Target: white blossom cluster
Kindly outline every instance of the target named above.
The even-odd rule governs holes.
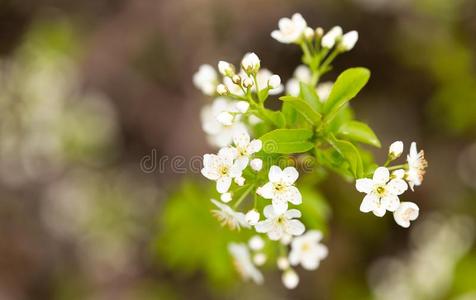
[[[356,179],[356,188],[358,191],[366,194],[360,206],[360,211],[366,213],[370,212],[379,217],[383,217],[387,211],[393,212],[394,218],[397,224],[405,228],[410,227],[410,221],[417,220],[419,213],[419,207],[414,202],[401,202],[399,198],[409,187],[414,191],[414,186],[421,185],[427,164],[427,162],[424,157],[424,151],[417,152],[416,143],[412,141],[406,164],[390,167],[378,167],[375,171],[372,179],[368,178]],[[402,141],[396,141],[390,146],[386,165],[398,158],[402,155],[404,146]]]

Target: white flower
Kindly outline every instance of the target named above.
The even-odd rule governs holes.
[[[299,210],[293,209],[284,212],[280,214],[276,213],[272,205],[269,205],[264,208],[264,215],[266,218],[266,220],[258,222],[255,226],[256,231],[260,233],[266,233],[271,240],[277,240],[281,239],[285,235],[290,235],[297,236],[302,234],[305,229],[304,225],[300,221],[295,219],[301,217],[301,213]]]
[[[378,167],[375,172],[372,179],[366,178],[356,180],[356,189],[359,191],[367,194],[361,203],[360,210],[365,213],[372,211],[377,216],[381,217],[385,214],[386,210],[393,212],[399,207],[400,201],[397,195],[400,195],[407,190],[408,186],[404,180],[396,178],[389,181],[390,177],[390,174],[388,169],[384,167]]]
[[[263,266],[267,259],[267,256],[263,253],[256,253],[253,257],[253,262],[258,266]]]
[[[250,104],[246,101],[237,101],[235,105],[236,109],[241,113],[246,113],[248,110],[250,106]]]
[[[251,260],[250,254],[248,249],[245,244],[229,243],[228,249],[234,260],[235,267],[240,274],[244,280],[252,279],[255,283],[260,284],[263,282],[263,276],[261,272],[257,269]]]
[[[249,53],[246,53],[243,58],[241,62],[241,65],[243,69],[247,74],[254,73],[258,71],[260,67],[260,60],[258,56],[253,52]]]
[[[294,238],[291,244],[291,251],[289,255],[289,260],[292,265],[296,265],[301,264],[304,269],[311,270],[317,269],[319,265],[321,260],[327,257],[328,251],[327,247],[319,242],[322,238],[322,232],[315,230],[311,230],[301,236]]]
[[[229,202],[232,200],[232,196],[231,193],[228,192],[226,193],[221,194],[220,198],[222,202],[228,203]]]
[[[395,220],[397,224],[407,229],[410,225],[410,221],[413,221],[417,219],[419,214],[419,208],[415,203],[411,202],[401,202],[400,206],[399,207],[393,214]]]
[[[219,71],[222,75],[231,77],[232,76],[235,74],[235,67],[231,64],[225,61],[219,61],[218,65],[218,69]]]
[[[262,147],[262,143],[260,139],[249,140],[251,139],[248,133],[244,130],[236,133],[233,138],[233,140],[237,154],[237,162],[244,168],[247,166],[250,158],[253,154],[260,151]]]
[[[212,95],[215,93],[217,84],[218,84],[218,79],[216,70],[212,66],[205,64],[200,66],[198,71],[194,74],[193,78],[193,82],[196,87],[201,90],[204,94],[208,95]]]
[[[245,218],[248,223],[248,224],[253,226],[257,224],[259,220],[260,216],[259,212],[254,209],[252,209],[246,213]]]
[[[250,165],[253,170],[257,172],[258,172],[262,169],[263,163],[263,161],[261,159],[257,158],[250,160]]]
[[[297,171],[294,167],[288,167],[283,170],[277,166],[271,166],[268,176],[269,182],[259,188],[259,195],[266,199],[271,199],[274,208],[278,214],[285,212],[288,207],[288,201],[293,204],[297,205],[302,203],[302,197],[298,189],[293,185],[299,175]]]
[[[289,289],[293,289],[297,286],[299,282],[299,278],[297,274],[294,270],[290,269],[289,269],[285,271],[282,276],[282,281],[285,287]]]
[[[317,85],[316,92],[319,98],[320,102],[326,102],[332,90],[334,83],[329,81],[328,82],[324,82]]]
[[[232,208],[225,204],[219,202],[214,199],[210,199],[212,203],[220,209],[215,209],[211,211],[213,216],[222,224],[220,225],[227,227],[232,230],[239,230],[241,227],[248,228],[251,226],[246,222],[244,213],[234,211]]]
[[[343,32],[341,27],[339,26],[335,26],[323,36],[321,43],[322,47],[331,49],[335,44],[336,41],[342,37]]]
[[[264,246],[264,242],[262,238],[258,235],[254,235],[249,241],[248,243],[251,250],[257,251],[262,250]]]
[[[202,128],[208,135],[208,139],[211,144],[215,146],[222,147],[228,146],[232,141],[234,135],[240,131],[246,130],[244,125],[240,121],[241,114],[240,113],[242,108],[239,107],[239,102],[231,101],[220,97],[215,99],[212,105],[204,106],[201,112]],[[222,122],[219,121],[219,116],[223,113],[227,113],[233,116],[232,125],[223,124],[224,119],[221,119]],[[220,118],[223,118],[227,114],[223,114]]]
[[[241,176],[234,178],[235,183],[240,186],[243,186],[245,182],[245,178]]]
[[[224,112],[219,113],[216,118],[222,125],[229,126],[233,124],[234,116],[229,112],[224,111]]]
[[[277,265],[278,269],[283,270],[288,269],[290,265],[289,262],[288,258],[284,256],[282,256],[277,259]]]
[[[416,143],[413,141],[410,147],[410,151],[407,157],[408,166],[409,168],[406,178],[412,190],[414,189],[414,186],[418,186],[422,184],[424,173],[425,175],[425,169],[428,164],[424,157],[424,151],[422,150],[418,152],[416,147]]]
[[[271,89],[275,89],[281,86],[281,79],[279,75],[273,74],[275,75],[270,76],[269,80],[268,81],[268,85]]]
[[[395,159],[401,156],[404,146],[403,142],[399,141],[396,141],[392,143],[389,148],[389,154],[388,154],[391,159]]]
[[[234,161],[237,155],[236,149],[230,148],[223,148],[219,150],[218,155],[212,154],[205,154],[203,160],[203,164],[204,166],[201,171],[202,175],[211,180],[216,181],[216,188],[219,193],[226,193],[231,185],[233,178],[241,177],[241,174],[243,169],[239,163]]]
[[[312,76],[311,71],[307,66],[303,65],[299,65],[295,70],[293,74],[293,78],[289,79],[286,84],[286,91],[289,95],[294,96],[299,96],[300,90],[300,82],[306,83],[310,83],[311,79]]]
[[[358,39],[358,32],[356,31],[351,31],[349,32],[348,32],[342,36],[341,45],[342,49],[346,51],[350,51],[355,45]]]
[[[281,18],[278,23],[279,30],[274,30],[271,34],[272,38],[282,43],[286,43],[286,44],[299,42],[304,32],[308,25],[300,13],[294,13],[291,19],[287,18]]]
[[[257,74],[256,77],[258,84],[258,86],[260,90],[265,88],[269,86],[270,90],[267,92],[271,95],[274,95],[279,94],[283,91],[284,87],[281,83],[281,79],[278,75],[274,75],[272,72],[267,69],[260,69]],[[256,90],[253,86],[253,90],[256,91]]]

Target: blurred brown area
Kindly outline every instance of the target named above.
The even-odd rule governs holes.
[[[65,180],[63,170],[47,183],[36,181],[14,187],[0,182],[0,299],[74,299],[57,287],[59,282],[66,287],[84,276],[87,284],[75,288],[85,292],[89,299],[149,299],[136,293],[142,286],[165,289],[150,299],[174,299],[177,295],[167,289],[179,289],[180,298],[220,299],[202,285],[201,277],[184,278],[150,261],[147,243],[155,225],[155,212],[160,209],[166,194],[182,176],[171,172],[144,174],[139,165],[142,158],[156,149],[159,155],[182,155],[188,158],[209,151],[199,120],[200,108],[207,100],[193,86],[191,77],[201,63],[215,64],[220,58],[237,63],[245,52],[254,51],[260,56],[263,65],[288,79],[299,62],[299,48],[278,43],[269,37],[279,18],[300,11],[311,25],[327,28],[339,23],[345,30],[357,29],[360,37],[356,49],[338,59],[327,79],[331,80],[341,71],[350,66],[365,66],[372,71],[371,80],[353,106],[359,118],[372,126],[385,146],[400,138],[407,144],[414,140],[423,148],[430,164],[424,185],[411,196],[418,201],[422,211],[443,211],[464,213],[476,217],[476,152],[468,149],[475,141],[475,121],[462,129],[454,130],[437,121],[446,115],[436,113],[434,97],[447,81],[435,74],[435,62],[427,61],[433,54],[428,52],[440,43],[464,44],[470,56],[469,74],[476,78],[476,2],[460,0],[450,8],[438,1],[418,1],[419,5],[403,1],[372,0],[320,1],[248,1],[193,0],[171,1],[132,0],[108,1],[0,0],[0,60],[12,58],[35,23],[42,20],[67,19],[81,35],[79,72],[81,77],[80,90],[98,90],[109,99],[117,116],[118,139],[112,161],[93,167],[94,172],[69,175]],[[361,299],[352,295],[366,285],[366,269],[376,256],[395,253],[406,246],[407,232],[391,225],[392,220],[368,220],[369,216],[358,213],[356,201],[360,196],[337,177],[332,177],[322,185],[333,210],[329,247],[332,253],[316,274],[303,274],[301,288],[291,293],[277,288],[283,299]],[[88,247],[78,247],[78,241],[57,238],[44,223],[44,194],[51,189],[51,180],[62,183],[59,189],[73,181],[76,187],[90,186],[92,180],[105,189],[97,193],[123,195],[121,202],[113,201],[112,207],[119,207],[111,225],[132,223],[114,243],[108,243],[109,233],[83,241]],[[441,63],[442,72],[459,63],[450,50],[441,54],[448,60]],[[474,93],[467,102],[458,104],[476,117]],[[253,287],[230,299],[253,299]],[[82,208],[75,208],[65,221],[76,218]],[[279,285],[279,277],[270,274],[270,286]],[[91,257],[85,270],[81,257]],[[384,149],[375,154],[382,160],[386,154]],[[442,36],[430,39],[433,30]],[[128,173],[119,179],[113,173]],[[82,199],[89,195],[74,195]],[[141,202],[129,202],[140,197]]]

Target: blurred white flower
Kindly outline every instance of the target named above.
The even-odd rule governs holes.
[[[193,78],[193,82],[196,87],[201,90],[204,94],[208,95],[212,95],[215,93],[218,82],[218,78],[216,70],[212,66],[207,64],[204,64],[200,66],[198,71],[194,74]]]
[[[276,213],[272,205],[267,205],[264,209],[263,213],[266,218],[266,220],[258,222],[255,226],[256,231],[260,233],[266,233],[271,240],[278,240],[282,238],[286,234],[294,236],[300,235],[304,232],[305,228],[302,222],[295,219],[301,217],[301,213],[299,210],[293,209],[284,212],[280,214]]]
[[[202,175],[211,180],[216,181],[216,188],[219,193],[226,193],[229,189],[233,178],[241,177],[241,174],[243,169],[239,163],[234,161],[237,155],[236,149],[230,148],[229,147],[220,149],[217,155],[213,154],[205,154],[203,158],[203,167],[201,171]]]
[[[267,259],[267,256],[263,253],[256,253],[253,257],[253,262],[258,266],[260,266],[264,265]]]
[[[414,186],[418,186],[422,183],[426,168],[428,164],[424,157],[424,151],[422,150],[418,152],[417,150],[416,143],[412,142],[409,153],[407,156],[407,160],[409,169],[407,172],[406,178],[412,190],[414,189]]]
[[[397,224],[407,229],[410,225],[410,221],[413,221],[417,219],[419,214],[419,208],[415,203],[411,202],[401,202],[399,207],[393,214],[395,220]]]
[[[288,202],[297,205],[302,203],[302,198],[301,194],[294,184],[299,175],[297,171],[294,167],[288,167],[283,170],[277,166],[272,166],[269,171],[268,178],[269,182],[257,190],[257,193],[265,199],[271,199],[273,207],[278,214],[286,211],[288,207]]]
[[[329,81],[327,82],[323,82],[317,85],[316,90],[316,92],[319,98],[320,102],[326,102],[332,90],[334,83]]]
[[[321,43],[322,47],[327,48],[331,48],[335,45],[336,41],[342,37],[343,32],[341,27],[339,26],[335,26],[322,37]]]
[[[216,91],[219,95],[223,96],[228,94],[229,90],[227,88],[224,84],[218,84],[216,87]]]
[[[297,274],[294,270],[290,269],[289,269],[285,271],[284,270],[282,277],[282,281],[284,286],[289,289],[293,289],[296,288],[299,282],[299,278]]]
[[[314,36],[315,32],[313,31],[315,30],[309,27],[305,27],[307,28],[305,29],[303,34],[307,41],[308,40],[312,40]]]
[[[279,87],[282,87],[281,83],[281,79],[279,75],[273,74],[275,75],[270,76],[269,80],[268,81],[268,85],[271,89],[275,89]]]
[[[328,253],[328,249],[324,244],[319,243],[322,238],[322,232],[315,230],[310,230],[303,235],[298,237],[294,238],[291,243],[291,251],[289,255],[289,262],[294,266],[301,264],[305,270],[313,270],[317,269],[319,265],[321,260],[327,257]]]
[[[219,147],[224,147],[230,145],[235,134],[246,129],[244,125],[240,122],[241,112],[245,109],[245,105],[238,102],[228,100],[225,98],[220,97],[215,99],[212,105],[204,106],[201,112],[202,129],[207,133],[209,142],[213,145]],[[232,115],[233,119],[230,125],[223,119],[220,121],[218,116],[222,115],[221,119],[228,114]]]
[[[281,85],[281,80],[279,76],[274,74],[270,71],[267,69],[260,69],[257,74],[256,77],[258,84],[259,89],[261,90],[266,88],[269,86],[270,89],[268,93],[272,95],[280,94],[283,90],[284,88],[282,84]],[[256,91],[256,87],[253,87],[253,90]]]
[[[408,186],[404,180],[396,178],[390,180],[390,174],[388,169],[384,167],[380,167],[375,170],[373,179],[365,178],[356,180],[356,189],[359,191],[367,194],[361,203],[360,210],[365,213],[372,211],[376,216],[381,217],[385,214],[386,210],[393,212],[399,207],[400,203],[398,196],[407,190]]]
[[[285,270],[289,268],[290,264],[288,258],[284,256],[279,256],[277,260],[277,265],[278,269],[283,270]]]
[[[396,141],[392,143],[389,148],[389,152],[388,154],[389,156],[392,160],[397,158],[400,157],[403,151],[404,145],[402,141]]]
[[[290,18],[292,19],[286,18],[281,18],[278,23],[279,30],[274,30],[271,34],[272,38],[282,43],[286,43],[286,44],[299,42],[303,34],[307,27],[307,24],[301,14],[296,13]]]
[[[252,279],[255,283],[260,284],[264,281],[262,273],[257,269],[251,260],[250,254],[248,249],[245,244],[229,243],[228,249],[233,258],[235,266],[237,270],[244,280]]]
[[[220,222],[222,226],[227,227],[231,230],[240,230],[241,227],[248,228],[251,226],[246,222],[244,214],[240,212],[234,211],[232,208],[225,204],[221,203],[214,199],[211,199],[211,201],[214,205],[218,207],[218,210],[216,209],[211,210],[213,216]]]
[[[341,45],[342,49],[346,51],[350,51],[355,45],[358,40],[358,33],[356,30],[348,32],[342,36]]]
[[[251,237],[248,243],[251,250],[257,251],[262,250],[264,246],[264,242],[262,238],[258,235],[253,235],[255,236]]]

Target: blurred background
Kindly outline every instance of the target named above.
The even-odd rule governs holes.
[[[0,299],[297,299],[476,299],[476,249],[474,245],[476,211],[476,0],[301,0],[297,1],[149,0],[0,0]],[[407,144],[415,140],[430,162],[424,184],[414,193],[406,193],[406,200],[418,203],[422,214],[409,230],[398,227],[390,216],[380,219],[358,212],[361,196],[350,184],[333,175],[321,184],[322,206],[319,211],[327,221],[325,242],[331,253],[316,272],[299,272],[302,284],[293,292],[283,289],[278,271],[265,271],[266,283],[261,286],[240,282],[224,246],[233,237],[208,214],[208,182],[186,166],[192,159],[210,150],[200,126],[200,107],[209,101],[192,85],[192,76],[202,62],[214,65],[220,58],[237,64],[245,52],[256,51],[264,65],[288,80],[300,58],[299,48],[278,43],[269,37],[279,18],[298,12],[302,13],[309,25],[326,29],[339,24],[346,30],[358,30],[360,38],[355,50],[339,57],[325,80],[333,80],[338,73],[351,66],[365,66],[373,72],[369,83],[352,105],[360,119],[370,123],[385,146],[400,138]],[[158,166],[156,161],[164,157],[180,157]],[[374,152],[382,162],[386,149]]]

